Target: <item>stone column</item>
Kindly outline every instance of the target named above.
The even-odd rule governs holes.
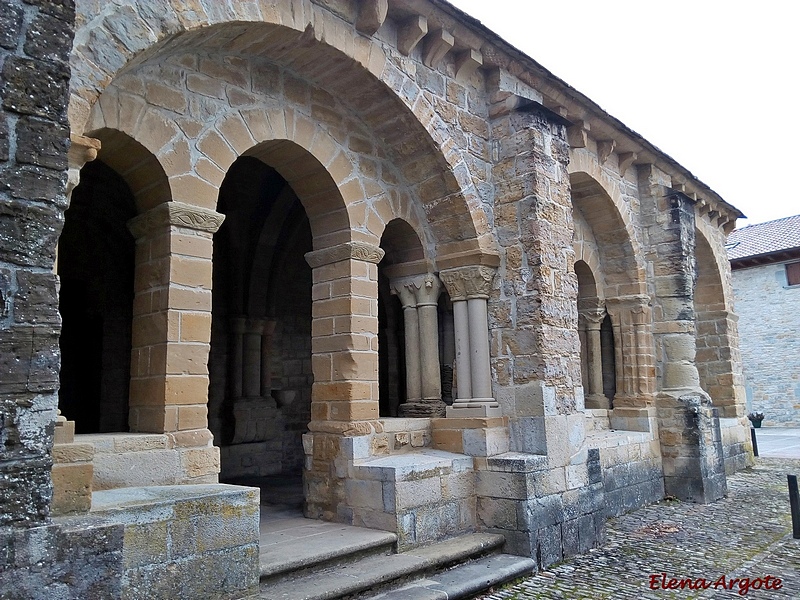
[[[247,319],[243,336],[243,353],[242,375],[243,383],[242,387],[244,396],[248,398],[256,398],[261,396],[261,374],[262,352],[262,341],[264,326],[264,321],[261,319]]]
[[[231,320],[231,329],[232,335],[231,343],[232,351],[232,357],[230,365],[230,385],[231,395],[234,400],[242,398],[244,394],[243,376],[244,368],[244,336],[246,329],[246,317],[233,317]]]
[[[616,392],[613,403],[615,408],[643,408],[652,405],[655,388],[655,348],[652,333],[652,311],[650,297],[645,295],[634,295],[606,299],[607,308],[612,320],[615,346],[616,366]]]
[[[399,297],[403,311],[404,321],[406,381],[406,396],[405,403],[417,404],[422,399],[422,375],[419,333],[419,318],[415,293],[399,279],[391,284],[392,291]]]
[[[603,392],[603,366],[602,362],[601,325],[606,314],[602,307],[580,311],[579,316],[584,325],[587,348],[587,378],[588,388],[585,403],[586,408],[595,409],[610,409],[610,403]]]
[[[271,397],[272,393],[271,362],[272,344],[276,324],[275,320],[264,320],[261,341],[261,360],[260,383],[260,393],[263,398]]]
[[[222,223],[224,216],[211,210],[175,201],[161,204],[129,221],[128,225],[136,240],[136,267],[135,286],[129,423],[132,431],[161,433],[207,428],[208,372],[207,368],[211,328],[212,236]]]
[[[441,377],[439,361],[438,322],[438,298],[441,288],[441,283],[436,275],[428,274],[394,279],[391,284],[392,290],[400,297],[404,312],[406,344],[405,350],[407,379],[407,395],[406,402],[400,406],[400,414],[407,417],[424,416],[443,416],[445,407],[441,399]]]
[[[492,397],[492,388],[488,331],[487,301],[495,272],[494,268],[486,266],[470,266],[441,271],[440,276],[453,302],[456,340],[456,373],[458,396],[447,410],[447,416],[456,418],[501,416],[499,405]]]

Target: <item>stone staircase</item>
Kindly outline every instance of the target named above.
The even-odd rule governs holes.
[[[483,533],[469,534],[395,554],[396,537],[393,533],[305,519],[295,511],[262,514],[261,535],[261,571],[260,592],[248,600],[316,600],[346,598],[393,600],[446,600],[471,597],[493,586],[533,572],[536,563],[531,559],[502,553],[503,536]]]

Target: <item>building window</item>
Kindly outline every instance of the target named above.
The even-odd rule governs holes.
[[[787,280],[787,284],[790,286],[800,285],[800,262],[793,262],[785,265]]]

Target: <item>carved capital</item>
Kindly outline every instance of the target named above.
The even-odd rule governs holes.
[[[306,253],[305,256],[307,262],[312,268],[316,268],[325,265],[352,259],[376,264],[380,262],[385,254],[384,250],[377,246],[364,242],[355,241],[348,242],[331,247]]]
[[[452,301],[457,301],[475,298],[488,298],[490,293],[496,269],[492,267],[482,265],[480,266],[472,266],[442,271],[439,275],[447,290]]]
[[[128,221],[127,226],[136,239],[144,237],[151,232],[157,231],[163,227],[172,226],[210,233],[216,232],[223,223],[225,216],[213,210],[179,202],[172,201],[163,203],[144,213]]]
[[[391,289],[394,294],[398,295],[404,308],[416,306],[436,306],[441,289],[441,280],[435,275],[429,272],[428,274],[395,279],[391,283]]]
[[[588,329],[599,329],[602,322],[607,314],[604,307],[596,307],[598,308],[583,309],[579,310],[579,317],[586,325]]]

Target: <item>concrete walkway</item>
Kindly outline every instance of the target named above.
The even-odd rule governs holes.
[[[664,501],[608,521],[607,542],[603,547],[555,566],[545,572],[481,597],[488,600],[583,599],[633,600],[692,599],[800,599],[800,540],[792,538],[786,474],[800,475],[800,459],[768,458],[761,456],[755,466],[728,478],[728,497],[713,504],[703,505],[672,501]],[[758,441],[764,440],[769,452],[785,452],[794,452],[793,442],[800,442],[796,430],[779,449],[780,435],[762,430]],[[707,589],[664,589],[673,580],[688,579],[706,579]],[[722,576],[729,587],[732,579],[749,579],[750,588],[738,581],[729,589],[722,589]],[[775,586],[779,577],[781,589],[763,589]]]

